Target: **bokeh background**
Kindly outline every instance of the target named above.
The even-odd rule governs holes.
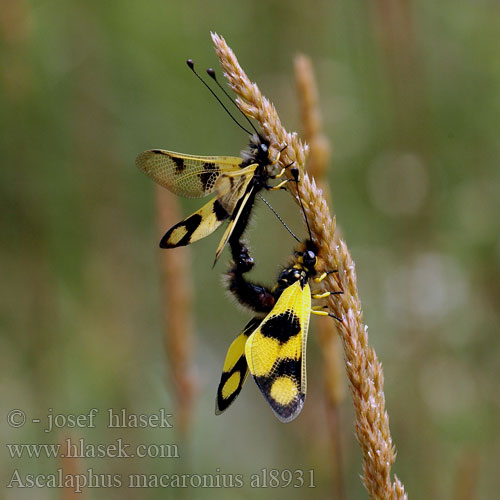
[[[300,1],[210,2],[63,0],[3,0],[0,12],[0,167],[1,233],[0,387],[2,443],[57,443],[69,436],[89,442],[176,443],[180,459],[11,459],[1,446],[2,498],[64,499],[171,498],[337,498],[341,489],[347,499],[367,498],[360,480],[361,458],[353,429],[353,411],[348,391],[340,407],[341,443],[333,456],[323,395],[322,359],[312,320],[308,351],[308,398],[302,415],[289,425],[279,424],[250,379],[236,404],[225,415],[214,417],[214,397],[226,348],[250,316],[229,301],[220,280],[228,255],[211,269],[218,235],[192,245],[188,253],[193,300],[190,362],[185,368],[194,387],[193,404],[183,433],[172,380],[172,356],[164,351],[165,311],[169,298],[162,295],[158,228],[155,185],[133,166],[137,153],[155,147],[200,154],[238,154],[248,141],[184,65],[191,56],[201,69],[218,66],[209,35],[211,29],[226,37],[248,74],[274,102],[287,129],[302,131],[292,63],[298,51],[311,56],[317,75],[325,133],[333,145],[329,181],[337,222],[354,256],[370,340],[384,366],[387,409],[398,457],[394,468],[412,498],[469,499],[494,498],[500,487],[499,381],[500,153],[500,7],[496,1]],[[78,496],[69,489],[6,489],[15,469],[22,475],[52,473],[60,467],[68,473],[92,471],[99,474],[242,474],[246,485],[240,489],[87,489]],[[258,263],[253,277],[272,283],[295,243],[266,208],[258,206],[250,238]],[[155,413],[162,407],[174,414],[174,429],[106,429],[105,411],[123,408],[132,413]],[[263,468],[314,470],[314,488],[249,488],[249,477]],[[49,407],[53,413],[76,414],[100,409],[96,428],[42,430]],[[283,218],[303,237],[299,213],[285,192],[268,196]],[[13,408],[24,409],[29,422],[18,430],[8,426],[4,416]],[[183,215],[201,205],[198,200],[180,200]],[[336,477],[337,459],[341,458],[342,478]]]

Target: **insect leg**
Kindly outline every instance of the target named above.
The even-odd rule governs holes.
[[[294,160],[293,162],[292,162],[281,169],[281,170],[278,174],[271,176],[269,177],[273,179],[281,178],[285,172],[287,168],[291,167],[295,162]],[[295,180],[294,178],[293,180]]]
[[[313,280],[315,283],[319,283],[324,280],[327,276],[333,273],[337,273],[339,271],[337,270],[333,270],[325,272],[323,274],[318,277],[313,279]]]
[[[314,299],[320,299],[325,298],[331,295],[339,295],[345,293],[342,291],[331,291],[323,292],[317,291],[313,291],[311,292],[313,300]]]
[[[285,146],[279,151],[278,152],[276,158],[269,164],[273,165],[276,165],[278,162],[281,154],[288,146],[286,143]]]
[[[267,190],[272,191],[282,189],[287,189],[284,187],[288,182],[293,181],[294,181],[294,179],[289,178],[284,180],[275,186],[271,186],[267,185],[265,186]]]
[[[311,314],[314,314],[320,316],[326,316],[331,317],[342,323],[342,320],[338,317],[332,313],[315,309],[311,309]]]

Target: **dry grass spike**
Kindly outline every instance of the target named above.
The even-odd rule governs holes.
[[[231,87],[238,97],[238,103],[243,112],[257,121],[275,149],[288,145],[279,158],[283,166],[293,161],[301,171],[301,182],[289,190],[296,200],[296,189],[300,190],[314,241],[319,247],[319,257],[323,261],[325,269],[339,269],[338,275],[331,274],[324,285],[324,289],[344,289],[344,295],[328,297],[328,307],[332,313],[342,319],[339,331],[344,349],[345,366],[350,386],[356,418],[356,433],[363,455],[363,481],[371,499],[407,499],[404,487],[396,476],[392,482],[391,472],[396,456],[390,433],[388,416],[385,407],[382,366],[368,341],[367,327],[363,323],[361,304],[357,293],[355,266],[345,243],[335,235],[335,223],[322,192],[304,170],[308,149],[295,133],[290,133],[285,130],[273,105],[261,93],[256,84],[252,83],[240,66],[234,54],[223,38],[214,33],[212,37],[218,57]]]
[[[163,303],[164,345],[166,355],[169,361],[169,367],[173,380],[177,408],[176,415],[181,433],[186,436],[191,420],[195,388],[191,372],[191,360],[193,348],[191,313],[192,305],[192,294],[190,276],[189,248],[183,248],[173,252],[160,251],[161,280]],[[181,218],[181,214],[176,197],[160,186],[156,186],[157,217],[160,235],[164,233],[165,227],[170,227]]]

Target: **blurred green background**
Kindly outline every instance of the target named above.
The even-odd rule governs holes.
[[[4,0],[0,10],[0,132],[1,270],[0,350],[2,443],[58,443],[68,435],[92,442],[177,443],[180,459],[83,459],[72,462],[38,458],[11,459],[2,445],[1,474],[3,498],[131,498],[335,498],[336,485],[324,403],[321,358],[312,320],[308,352],[308,397],[302,415],[290,425],[279,424],[250,379],[235,405],[222,416],[214,417],[214,397],[226,348],[250,316],[230,303],[220,283],[228,255],[210,269],[220,233],[191,246],[195,325],[192,367],[197,387],[191,425],[184,438],[175,424],[176,403],[164,349],[158,242],[153,183],[134,167],[135,155],[152,146],[198,154],[237,154],[248,142],[184,65],[191,56],[201,69],[218,66],[209,35],[210,29],[224,35],[250,77],[275,104],[286,128],[301,131],[292,60],[299,51],[311,56],[317,73],[325,131],[333,146],[330,180],[337,222],[357,264],[358,282],[371,342],[384,366],[387,409],[398,457],[394,468],[412,498],[493,498],[500,488],[499,380],[500,154],[500,7],[496,1],[287,1],[223,2]],[[22,475],[52,473],[62,466],[73,471],[125,475],[131,473],[243,474],[246,485],[240,489],[89,489],[73,497],[70,490],[44,488],[6,489],[15,469]],[[267,209],[258,206],[250,239],[259,263],[254,276],[272,283],[294,244]],[[367,498],[360,480],[361,456],[354,435],[352,405],[349,393],[341,407],[343,487],[346,499]],[[174,429],[108,430],[104,423],[108,407],[144,414],[163,408],[174,414]],[[314,470],[314,488],[249,488],[249,477],[263,468]],[[53,413],[87,413],[91,407],[101,410],[95,429],[42,430],[49,407]],[[284,192],[268,196],[284,219],[303,237],[299,213]],[[5,416],[14,407],[25,411],[29,422],[20,429],[8,427]],[[187,215],[201,203],[182,199],[182,210]]]

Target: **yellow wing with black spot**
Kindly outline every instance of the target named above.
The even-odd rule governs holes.
[[[248,374],[248,368],[245,353],[245,345],[250,334],[255,330],[262,320],[258,318],[253,318],[245,327],[235,340],[231,344],[227,352],[217,392],[215,413],[218,415],[225,411],[230,406],[240,393]]]
[[[239,157],[221,156],[203,156],[189,155],[158,149],[141,152],[136,159],[136,166],[157,183],[178,195],[189,198],[196,198],[206,196],[214,191],[217,180],[225,173],[233,173],[240,174],[243,170],[239,166],[243,160]]]
[[[191,215],[168,230],[159,243],[161,248],[173,248],[187,245],[204,237],[216,230],[229,215],[221,205],[217,199],[214,198]]]
[[[250,182],[253,177],[257,164],[255,163],[237,171],[224,173],[216,180],[215,189],[216,197],[227,212],[232,214],[238,202],[244,195]]]
[[[186,245],[202,238],[210,234],[218,228],[224,220],[231,217],[230,223],[221,240],[217,249],[215,261],[217,260],[227,242],[237,220],[248,198],[247,188],[253,177],[257,164],[255,163],[243,168],[239,168],[243,160],[237,157],[221,156],[201,156],[187,155],[159,149],[145,151],[137,156],[136,163],[137,167],[161,186],[165,187],[175,194],[192,198],[205,196],[215,191],[216,197],[197,211],[168,230],[160,242],[160,248],[173,248]],[[233,214],[240,201],[238,212]]]
[[[285,289],[272,310],[248,339],[245,346],[245,353],[248,367],[261,391],[279,420],[286,423],[292,421],[300,412],[304,403],[306,392],[306,346],[311,307],[311,294],[307,282],[303,287],[299,280]]]
[[[231,215],[230,220],[217,248],[214,262],[214,266],[217,261],[224,248],[228,241],[238,221],[240,216],[250,197],[252,193],[252,189],[251,187],[244,196],[237,210],[232,212]]]

